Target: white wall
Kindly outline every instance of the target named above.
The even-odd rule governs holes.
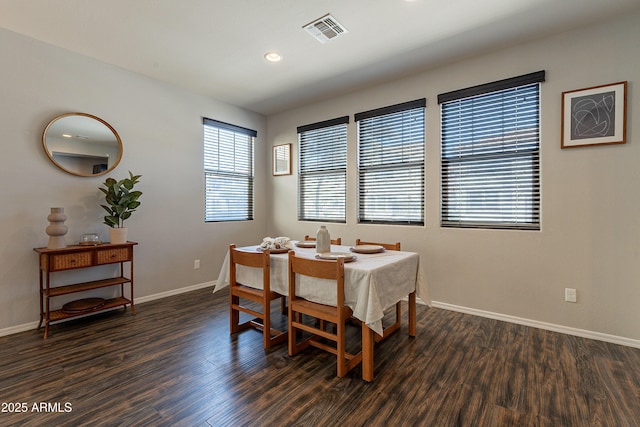
[[[318,223],[296,221],[297,126],[422,97],[427,97],[427,223],[423,228],[356,224],[355,123],[349,124],[348,224],[329,224],[333,236],[341,236],[347,244],[357,237],[384,240],[401,240],[406,250],[420,251],[434,301],[509,316],[640,340],[640,251],[639,142],[635,125],[640,118],[635,88],[640,78],[640,13],[635,13],[603,24],[488,54],[373,88],[265,118],[0,29],[0,148],[0,332],[38,321],[38,260],[32,248],[46,245],[49,207],[64,206],[68,219],[67,243],[75,243],[83,233],[97,231],[106,239],[107,227],[103,225],[98,187],[105,177],[81,178],[64,173],[51,164],[41,147],[41,132],[52,117],[72,111],[88,112],[107,121],[119,132],[124,144],[123,160],[111,176],[122,177],[130,170],[142,176],[140,188],[144,193],[140,211],[129,220],[130,239],[141,243],[136,249],[136,297],[144,297],[216,280],[228,242],[247,245],[264,235],[287,235],[298,239],[318,228]],[[443,229],[439,227],[439,111],[436,100],[439,93],[539,70],[547,70],[547,82],[542,85],[542,231],[536,232]],[[256,221],[207,225],[203,222],[202,115],[258,130],[256,169],[256,187]],[[621,81],[629,81],[627,145],[560,150],[560,101],[562,91]],[[293,142],[293,175],[272,177],[270,173],[270,146]],[[577,288],[578,304],[563,302],[564,287]],[[193,259],[201,259],[201,270],[193,270]],[[64,275],[57,280],[74,280]],[[98,269],[88,275],[104,273]]]
[[[0,163],[0,331],[27,325],[38,320],[38,260],[33,248],[47,245],[48,237],[45,232],[50,207],[64,206],[69,230],[66,239],[68,244],[77,243],[83,233],[98,231],[105,240],[108,236],[108,227],[102,224],[101,194],[97,189],[108,175],[118,179],[127,176],[128,170],[141,175],[142,205],[127,223],[130,240],[139,242],[135,254],[135,293],[138,298],[214,281],[217,277],[228,243],[249,244],[262,235],[266,225],[267,212],[257,208],[254,222],[204,224],[203,206],[202,121],[203,116],[258,130],[256,172],[260,176],[270,172],[265,145],[265,117],[203,97],[197,96],[153,80],[4,30],[0,30],[0,146],[2,150]],[[118,131],[124,146],[123,158],[116,170],[104,177],[83,178],[66,174],[51,163],[42,149],[41,136],[46,124],[57,115],[75,111],[89,113],[104,119]],[[265,180],[256,180],[256,206],[265,204]],[[110,267],[100,267],[84,274],[88,276],[105,274]],[[61,284],[74,280],[70,275],[60,274],[55,279]],[[194,259],[201,259],[201,269],[193,270]]]
[[[293,176],[270,177],[272,215],[268,225],[270,234],[300,238],[318,228],[318,223],[296,221],[297,126],[350,114],[347,224],[327,224],[333,237],[340,236],[348,245],[357,237],[374,240],[401,241],[404,249],[420,252],[434,301],[455,306],[635,340],[640,340],[640,166],[640,143],[636,126],[640,121],[636,90],[640,77],[640,13],[635,13],[619,19],[469,59],[418,75],[269,117],[267,123],[269,144],[293,143]],[[437,94],[532,72],[546,69],[547,80],[542,86],[542,129],[541,152],[542,182],[542,231],[447,229],[439,227],[439,110]],[[420,227],[356,224],[356,132],[353,113],[427,97],[426,126],[427,147],[426,152],[426,226]],[[628,110],[627,145],[560,150],[561,92],[566,91],[628,80]],[[564,287],[577,288],[578,303],[564,303]]]

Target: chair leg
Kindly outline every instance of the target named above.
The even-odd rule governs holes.
[[[409,294],[408,302],[408,316],[409,332],[409,336],[415,337],[416,335],[417,324],[416,315],[416,293],[415,291]]]
[[[296,348],[296,341],[297,329],[293,326],[294,318],[297,320],[297,313],[292,312],[291,308],[291,304],[290,302],[288,312],[288,352],[289,356],[293,356],[297,353]]]
[[[234,305],[239,305],[239,297],[232,295],[230,297],[230,334],[238,332],[239,328],[238,329],[239,321],[239,311],[234,309]]]
[[[263,343],[264,349],[269,349],[271,342],[271,329],[270,302],[266,297],[263,301]]]
[[[343,320],[337,323],[337,355],[337,376],[341,378],[347,374],[347,364],[345,360],[345,321]]]
[[[397,301],[395,309],[396,313],[396,319],[394,323],[388,326],[383,329],[383,334],[382,336],[375,334],[375,339],[374,337],[376,343],[383,341],[396,331],[400,330],[402,318],[401,301]]]

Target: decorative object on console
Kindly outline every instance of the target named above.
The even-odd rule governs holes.
[[[113,244],[125,243],[127,240],[127,229],[124,225],[124,221],[130,217],[140,205],[139,197],[143,194],[139,191],[133,191],[134,186],[139,182],[141,175],[133,175],[129,170],[129,177],[118,181],[112,178],[107,178],[99,190],[103,192],[105,196],[105,200],[108,205],[102,204],[101,206],[109,213],[104,218],[104,223],[110,227],[110,242]]]
[[[68,231],[68,227],[64,223],[68,217],[64,213],[64,208],[59,207],[55,207],[51,209],[47,219],[50,223],[46,228],[46,233],[50,236],[48,243],[47,248],[52,249],[66,248],[65,238],[64,237]]]
[[[83,299],[72,301],[67,303],[62,306],[62,311],[66,314],[83,313],[91,311],[103,307],[106,301],[104,298],[83,298]]]
[[[110,243],[114,244],[118,244],[127,242],[128,238],[128,227],[120,227],[118,228],[109,228],[109,237]]]
[[[92,246],[99,245],[101,242],[99,235],[96,233],[87,233],[82,235],[80,240],[79,245],[86,246]]]
[[[326,253],[331,251],[331,241],[329,232],[326,227],[326,226],[322,225],[319,230],[318,228],[316,239],[316,253]]]

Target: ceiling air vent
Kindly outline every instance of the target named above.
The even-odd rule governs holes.
[[[324,16],[302,27],[316,39],[323,44],[343,34],[348,32],[346,28],[340,24],[329,14]]]

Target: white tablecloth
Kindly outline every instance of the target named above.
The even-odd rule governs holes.
[[[356,260],[345,264],[345,302],[353,311],[353,316],[365,322],[368,327],[378,334],[382,334],[382,321],[385,309],[392,306],[415,290],[418,297],[426,304],[431,304],[425,276],[420,265],[419,253],[387,250],[381,253],[369,254],[355,254]],[[336,296],[335,282],[301,276],[297,279],[299,295],[312,301],[335,306]],[[288,253],[271,255],[271,290],[288,296]],[[237,266],[238,282],[262,289],[262,273],[260,269]],[[229,285],[229,256],[228,251],[213,292],[215,292]],[[315,248],[294,248],[297,256],[308,258],[316,257]],[[332,245],[332,252],[349,252],[349,246],[340,246]],[[237,249],[255,251],[258,246],[250,246]]]

